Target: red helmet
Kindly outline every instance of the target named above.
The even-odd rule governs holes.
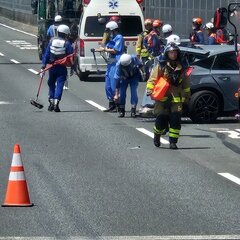
[[[109,21],[113,21],[118,22],[121,20],[120,16],[111,16],[109,20]]]
[[[201,25],[202,25],[202,21],[203,22],[201,18],[197,17],[195,18],[193,18],[192,22],[194,23],[192,24]]]
[[[159,19],[157,19],[153,21],[153,27],[161,27],[163,24],[163,22]]]
[[[148,18],[149,19],[145,19],[144,24],[145,25],[152,25],[153,24],[153,20]]]

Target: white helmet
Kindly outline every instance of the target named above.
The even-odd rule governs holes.
[[[131,55],[127,54],[122,54],[119,61],[121,62],[119,63],[123,66],[127,66],[131,64],[132,60],[132,59]]]
[[[59,25],[57,29],[57,32],[66,34],[66,35],[70,34],[70,30],[68,26],[63,24],[61,25]]]
[[[109,30],[114,30],[118,28],[118,24],[114,21],[111,21],[106,24],[106,28],[111,29]]]
[[[209,22],[205,25],[205,27],[203,28],[208,29],[213,29],[214,27],[213,23]]]
[[[181,42],[181,40],[179,36],[174,34],[170,35],[170,36],[166,38],[167,42],[167,44],[172,43],[172,42],[176,44],[177,45],[179,45]]]
[[[58,16],[55,16],[54,21],[57,22],[61,22],[62,21],[62,17],[60,15],[56,15]]]
[[[164,33],[168,33],[173,31],[172,26],[169,24],[165,24],[164,26],[163,24],[162,31]]]

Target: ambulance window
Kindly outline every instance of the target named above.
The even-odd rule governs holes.
[[[142,26],[142,24],[140,16],[121,16],[121,25],[120,30],[121,28],[121,34],[122,32],[123,36],[136,36],[142,32],[143,31]]]
[[[142,24],[140,16],[121,16],[120,31],[123,36],[136,36],[143,31],[142,26]],[[101,21],[98,21],[98,20],[97,16],[86,17],[86,22],[84,31],[84,35],[90,37],[102,37],[105,29],[106,23],[101,23]],[[105,17],[108,18],[110,17]]]
[[[84,31],[84,35],[90,37],[100,37],[102,36],[105,29],[105,25],[107,24],[103,24],[99,23],[98,18],[99,17],[95,16],[91,17],[87,17],[86,19],[86,22]]]

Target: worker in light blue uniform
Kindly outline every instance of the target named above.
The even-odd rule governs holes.
[[[50,26],[47,31],[47,36],[49,42],[51,38],[56,37],[57,37],[57,29],[60,24],[61,26],[62,21],[62,17],[60,15],[56,15],[58,16],[55,16],[54,20],[54,24],[50,25]]]
[[[107,98],[109,102],[109,107],[104,111],[106,112],[110,112],[115,110],[117,106],[116,101],[117,103],[116,86],[116,82],[114,78],[115,71],[117,62],[120,58],[120,57],[124,52],[125,47],[124,46],[124,40],[123,36],[119,33],[119,29],[118,25],[115,21],[111,21],[106,24],[106,28],[110,30],[110,35],[111,41],[107,42],[106,47],[100,47],[99,49],[95,49],[96,52],[100,52],[103,51],[109,54],[107,68],[105,76],[105,90]]]
[[[125,115],[126,93],[128,85],[130,85],[131,97],[131,117],[136,117],[136,109],[138,102],[137,88],[138,86],[139,81],[142,80],[142,75],[140,71],[143,71],[143,65],[135,55],[123,54],[120,58],[116,66],[116,69],[114,77],[117,85],[117,90],[120,94],[119,109],[119,117],[124,117]]]
[[[55,61],[63,58],[67,56],[68,55],[73,53],[73,48],[71,44],[67,39],[67,37],[70,33],[70,30],[68,26],[64,25],[60,25],[57,30],[58,34],[58,37],[52,39],[49,44],[44,55],[42,62],[42,69],[44,69],[45,68],[47,64],[51,64]],[[64,83],[66,81],[67,77],[67,70],[66,66],[58,64],[49,69],[49,77],[48,81],[49,89],[49,100],[50,106],[49,104],[48,110],[51,111],[60,112],[59,105],[62,95]]]

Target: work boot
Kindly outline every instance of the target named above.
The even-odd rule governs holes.
[[[108,109],[104,110],[104,112],[114,112],[112,111],[116,110],[116,105],[114,101],[109,101],[109,105]]]
[[[136,107],[132,107],[131,110],[131,117],[134,118],[136,117]]]
[[[156,147],[160,147],[161,144],[160,139],[161,135],[156,133],[154,133],[154,139],[153,140],[154,144]]]
[[[170,143],[169,148],[173,150],[177,150],[178,148],[176,144],[177,143],[172,143],[174,142]]]
[[[54,101],[54,111],[57,112],[61,112],[60,107],[59,109],[59,104],[60,100],[56,99]]]
[[[47,110],[52,112],[54,109],[54,99],[49,99],[50,106],[49,104],[48,108],[49,109]]]
[[[125,117],[125,108],[120,107],[119,110],[119,116],[117,117],[121,118]]]

